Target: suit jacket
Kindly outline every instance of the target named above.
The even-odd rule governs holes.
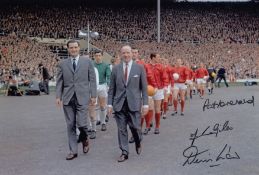
[[[123,63],[120,64],[113,67],[110,83],[108,95],[108,105],[112,105],[114,111],[119,111],[121,110],[125,100],[127,97],[128,106],[131,112],[132,111],[140,111],[143,104],[144,105],[148,105],[147,85],[146,74],[143,66],[135,63],[133,61],[132,65],[128,78],[128,82],[126,83],[124,78]]]
[[[81,105],[87,105],[91,97],[92,98],[96,98],[97,89],[95,72],[94,67],[91,60],[85,57],[80,56],[75,71],[74,71],[71,59],[66,59],[64,60],[58,65],[57,70],[56,92],[56,98],[58,98],[62,100],[64,105],[67,105],[74,94],[76,95],[78,103]]]

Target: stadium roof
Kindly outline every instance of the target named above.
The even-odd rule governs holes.
[[[58,5],[65,6],[69,4],[70,5],[76,5],[80,4],[93,5],[97,4],[98,5],[141,5],[141,4],[146,6],[147,5],[156,5],[157,0],[1,0],[1,4],[5,5],[6,4],[14,5],[18,4],[29,5]],[[181,2],[209,2],[207,1],[214,2],[222,2],[222,1],[226,2],[226,1],[230,2],[239,1],[239,2],[244,1],[255,1],[253,2],[259,1],[259,0],[159,0],[162,2],[160,3]]]
[[[1,0],[1,4],[2,2],[7,3],[24,3],[29,4],[46,3],[84,3],[82,4],[91,3],[123,3],[144,3],[142,2],[149,3],[156,2],[156,0],[72,0],[74,1],[68,0]],[[174,1],[172,0],[160,0],[163,1]]]

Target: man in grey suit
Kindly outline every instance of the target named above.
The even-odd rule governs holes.
[[[142,137],[141,132],[141,112],[145,115],[148,111],[147,81],[145,72],[144,67],[133,62],[132,57],[132,51],[130,46],[125,46],[121,48],[122,63],[114,67],[112,71],[109,89],[108,96],[108,115],[111,116],[113,109],[118,129],[118,135],[119,145],[122,152],[121,156],[119,157],[118,162],[122,162],[128,159],[129,148],[128,143],[128,135],[127,126],[128,124],[131,131],[135,141],[136,150],[137,154],[140,154],[142,149],[141,144]]]
[[[67,125],[68,138],[70,153],[67,155],[66,160],[71,160],[77,157],[78,151],[77,139],[76,132],[76,128],[80,129],[80,134],[79,141],[82,142],[83,148],[83,152],[86,153],[89,151],[89,142],[87,134],[87,109],[89,102],[94,105],[96,102],[96,94],[97,88],[94,67],[90,59],[83,57],[79,56],[80,50],[80,46],[78,41],[74,40],[70,40],[67,44],[68,51],[70,56],[69,58],[64,60],[58,65],[57,70],[56,95],[56,103],[58,107],[61,107],[63,102],[63,108]]]

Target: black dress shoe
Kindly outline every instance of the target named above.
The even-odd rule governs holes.
[[[135,141],[133,137],[131,137],[129,141],[129,143],[134,143]]]
[[[102,122],[98,121],[97,120],[96,125],[100,125],[101,123]]]
[[[123,162],[128,159],[128,155],[123,154],[119,157],[118,162]]]
[[[83,151],[84,154],[88,153],[90,146],[89,145],[89,141],[87,138],[83,143],[82,141]]]
[[[77,154],[69,153],[66,158],[66,160],[72,160],[77,157]]]
[[[141,142],[140,144],[136,144],[136,152],[139,156],[141,153],[142,149]]]

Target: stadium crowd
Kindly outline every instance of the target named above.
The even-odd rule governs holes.
[[[54,54],[45,46],[37,42],[25,37],[18,37],[14,34],[6,36],[1,36],[0,38],[1,52],[0,50],[1,80],[2,82],[8,79],[9,75],[20,75],[18,80],[20,83],[25,82],[32,79],[32,78],[37,77],[40,79],[40,73],[38,67],[40,63],[44,64],[48,69],[52,77],[55,73],[56,69],[56,65],[59,59],[56,54]]]
[[[251,76],[258,77],[258,70],[259,46],[256,44],[242,44],[236,43],[228,44],[226,43],[224,44],[208,43],[200,45],[196,45],[188,43],[179,43],[175,45],[169,45],[166,43],[146,42],[132,42],[131,45],[136,48],[140,48],[140,55],[142,55],[142,58],[148,58],[149,54],[153,52],[161,53],[161,56],[165,58],[170,60],[171,64],[175,64],[176,59],[180,58],[190,63],[193,67],[199,65],[200,61],[207,65],[211,62],[217,67],[224,66],[227,70],[227,74],[234,74],[237,79],[244,79]],[[116,56],[119,49],[122,43],[115,41],[110,41],[104,42],[100,41],[96,41],[95,45]]]
[[[85,6],[75,7],[67,7],[59,8],[55,7],[49,8],[39,6],[30,8],[26,7],[18,7],[1,9],[0,15],[1,17],[1,23],[0,28],[7,32],[18,32],[25,33],[31,36],[39,36],[47,38],[75,38],[79,29],[87,26],[89,20],[91,29],[100,33],[103,40],[106,37],[119,40],[127,39],[153,41],[156,40],[156,8],[151,8],[135,7],[131,8],[89,7]],[[259,37],[258,31],[259,27],[258,12],[258,5],[244,4],[237,5],[233,4],[204,4],[180,3],[164,7],[161,11],[161,40],[168,43],[175,42],[190,41],[203,42],[216,42],[221,41],[225,42],[256,43]]]
[[[161,11],[161,43],[156,44],[156,9],[149,7],[88,7],[83,5],[79,7],[45,7],[41,6],[25,7],[20,6],[9,8],[1,8],[0,15],[0,30],[8,34],[14,32],[19,35],[24,34],[28,36],[47,38],[76,38],[78,30],[86,26],[88,21],[90,21],[90,29],[100,32],[100,37],[97,41],[93,41],[93,44],[105,51],[115,56],[122,41],[130,42],[132,46],[138,47],[143,58],[147,58],[151,51],[155,50],[168,59],[174,60],[176,56],[187,60],[193,64],[198,64],[200,60],[205,63],[214,62],[217,66],[224,65],[229,73],[234,72],[237,78],[244,78],[248,75],[255,74],[258,78],[258,43],[259,36],[258,32],[259,26],[258,5],[247,3],[236,3],[214,4],[206,3],[202,4],[184,3],[171,4],[173,5],[164,6]],[[54,71],[52,66],[55,66],[56,56],[50,53],[45,47],[25,39],[10,39],[3,37],[1,43],[7,39],[2,46],[2,50],[5,50],[8,44],[9,50],[19,50],[25,46],[23,42],[27,42],[29,49],[25,49],[18,53],[13,52],[9,54],[9,57],[20,57],[11,59],[2,55],[2,63],[9,69],[15,65],[19,67],[24,74],[30,70],[27,60],[36,65],[43,59],[48,61],[50,72]],[[31,51],[34,59],[28,59],[28,51]],[[14,40],[20,44],[13,46]],[[33,73],[34,69],[29,71]]]

